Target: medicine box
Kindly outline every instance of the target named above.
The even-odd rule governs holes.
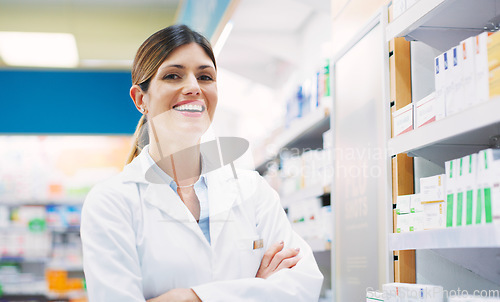
[[[436,113],[436,120],[440,115],[445,116],[445,94],[446,70],[444,64],[445,53],[443,53],[435,58],[435,66],[434,70],[435,74],[435,103],[434,105]]]
[[[397,196],[396,213],[397,214],[406,214],[410,213],[411,205],[411,195],[400,195],[402,196]]]
[[[489,75],[488,58],[487,51],[488,33],[484,32],[475,37],[475,59],[474,57],[475,65],[476,89],[476,97],[478,103],[490,100],[489,99]]]
[[[409,232],[410,230],[410,214],[400,214],[396,216],[396,225],[397,223],[396,229],[396,233],[400,233]]]
[[[477,154],[471,154],[463,157],[463,165],[462,176],[460,179],[460,191],[462,192],[464,201],[463,204],[463,212],[462,225],[469,225],[473,224],[474,210],[473,212],[476,196],[477,195],[473,193],[477,190],[476,182],[477,170]]]
[[[460,42],[460,53],[459,58],[462,70],[461,72],[460,79],[461,85],[463,90],[462,93],[463,96],[462,101],[463,102],[462,107],[465,109],[472,106],[476,103],[476,83],[475,74],[474,67],[475,69],[474,54],[474,36]]]
[[[436,98],[436,93],[434,92],[415,103],[415,107],[414,110],[415,114],[414,123],[414,129],[419,128],[425,125],[433,122],[437,120],[441,119],[445,116],[443,111],[438,108]]]
[[[423,208],[421,202],[420,194],[413,194],[412,196],[411,194],[410,205],[410,212],[412,213],[416,213],[423,212]]]
[[[412,284],[402,283],[389,283],[387,284],[383,284],[383,293],[385,298],[385,302],[411,302],[415,301],[428,302],[443,302],[443,287],[435,285]]]
[[[411,131],[413,128],[413,106],[414,105],[410,104],[394,112],[393,113],[393,125],[394,137],[407,132]]]
[[[500,223],[500,149],[487,149],[485,150],[481,150],[478,154],[477,185],[476,215],[475,219],[476,224],[490,223],[493,222]]]

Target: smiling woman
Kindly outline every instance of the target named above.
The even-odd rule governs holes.
[[[254,171],[232,170],[226,166],[210,171],[207,167],[219,160],[219,155],[211,150],[204,150],[200,144],[201,137],[211,124],[217,103],[217,68],[210,44],[203,36],[182,25],[175,25],[155,33],[141,45],[134,61],[130,94],[138,110],[143,113],[136,132],[137,139],[132,151],[131,161],[119,175],[93,188],[83,206],[81,228],[84,258],[84,267],[90,301],[313,301],[318,299],[323,277],[319,271],[310,248],[291,228],[285,213],[281,207],[277,193]],[[152,171],[155,175],[153,181],[145,175]]]

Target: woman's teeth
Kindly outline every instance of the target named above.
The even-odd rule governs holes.
[[[183,111],[198,112],[202,112],[203,110],[203,106],[199,105],[191,104],[183,104],[185,105],[176,106],[172,109],[174,109],[178,111]]]

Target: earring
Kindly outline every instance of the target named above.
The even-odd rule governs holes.
[[[145,111],[145,110],[142,106],[140,109],[141,114],[142,113],[146,112]]]

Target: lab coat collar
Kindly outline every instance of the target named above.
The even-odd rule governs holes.
[[[174,223],[184,223],[189,228],[199,235],[200,238],[205,238],[201,230],[189,210],[180,200],[176,193],[171,189],[169,185],[161,182],[161,178],[158,174],[158,179],[153,179],[155,183],[148,181],[145,176],[151,165],[146,157],[149,148],[144,148],[138,156],[128,165],[124,169],[122,173],[122,182],[133,182],[148,185],[143,196],[144,201],[156,207],[175,220]],[[242,201],[238,196],[238,184],[229,166],[224,166],[204,174],[207,185],[209,203],[210,233],[212,245],[216,244],[218,237],[227,221],[230,221],[230,210],[234,206],[236,201]],[[202,162],[209,167],[208,159],[202,155]]]

